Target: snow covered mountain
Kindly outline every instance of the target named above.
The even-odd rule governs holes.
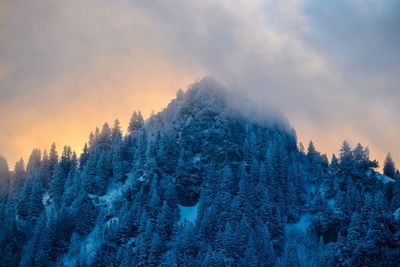
[[[186,92],[178,91],[177,96],[163,111],[144,121],[140,113],[133,113],[127,135],[122,134],[118,121],[111,127],[107,124],[93,133],[79,157],[65,146],[60,159],[54,145],[48,155],[34,149],[26,167],[20,161],[11,173],[4,159],[0,159],[0,225],[0,266],[344,266],[396,266],[400,255],[400,224],[397,218],[400,205],[400,178],[388,177],[376,172],[377,162],[369,159],[369,150],[360,145],[353,149],[344,141],[339,157],[333,156],[331,161],[310,143],[306,152],[297,141],[295,133],[285,118],[272,110],[262,115],[257,105],[225,88],[211,77],[189,86]]]

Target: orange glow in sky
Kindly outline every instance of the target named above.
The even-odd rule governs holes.
[[[318,1],[256,1],[239,0],[234,2],[226,0],[161,1],[91,0],[75,1],[53,0],[32,1],[24,0],[6,1],[0,3],[0,153],[7,158],[11,168],[20,157],[27,159],[33,148],[48,149],[54,141],[59,151],[66,145],[70,145],[79,154],[91,131],[105,122],[112,124],[117,117],[125,131],[133,110],[141,110],[145,117],[166,107],[179,88],[183,89],[206,75],[210,75],[234,90],[240,90],[263,104],[280,110],[288,118],[304,146],[312,139],[318,150],[329,155],[338,151],[344,139],[354,147],[358,142],[370,147],[371,157],[379,160],[381,164],[387,152],[391,152],[395,161],[400,162],[400,95],[398,25],[396,14],[377,7],[372,1],[354,1],[354,8],[346,11],[347,16],[343,15],[341,6],[332,1],[332,9],[320,8]],[[338,11],[343,21],[336,21]],[[388,2],[387,10],[394,10]]]
[[[56,92],[52,92],[52,100],[60,99],[61,103],[46,103],[41,106],[26,106],[16,114],[12,114],[13,118],[12,122],[9,126],[12,131],[0,131],[0,152],[8,159],[10,167],[21,157],[27,160],[33,148],[38,148],[42,150],[49,149],[52,143],[56,143],[59,152],[64,145],[70,145],[79,155],[84,144],[88,139],[89,133],[97,127],[101,128],[105,121],[112,125],[115,119],[119,120],[125,133],[131,115],[134,110],[140,110],[146,119],[153,112],[158,112],[165,108],[171,99],[175,97],[176,91],[180,88],[184,88],[195,80],[195,76],[189,76],[182,73],[170,73],[164,70],[156,78],[150,78],[144,73],[127,75],[126,79],[107,81],[101,84],[97,81],[89,81],[96,85],[83,82],[74,85],[82,88],[81,95],[74,97],[66,103],[61,100],[66,95],[60,95]],[[58,86],[71,86],[67,82]],[[22,105],[16,102],[14,109]]]

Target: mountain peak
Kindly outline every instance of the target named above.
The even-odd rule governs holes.
[[[207,76],[199,81],[189,86],[186,92],[185,91],[180,100],[188,104],[193,104],[193,102],[208,102],[208,104],[220,105],[220,107],[225,107],[228,99],[232,93],[229,89],[217,80],[211,76]]]
[[[257,100],[245,94],[244,91],[234,90],[224,85],[212,76],[207,76],[189,86],[186,91],[178,90],[176,99],[172,100],[161,116],[167,116],[169,121],[174,119],[179,114],[197,114],[205,111],[217,113],[225,113],[240,120],[266,127],[278,127],[289,133],[294,133],[293,129],[284,115],[261,100]]]
[[[212,77],[206,77],[178,94],[165,110],[150,118],[145,124],[137,122],[125,137],[117,126],[111,132],[108,127],[91,137],[79,160],[71,156],[37,158],[37,163],[25,170],[23,166],[10,173],[0,157],[0,180],[6,189],[0,195],[0,225],[5,226],[0,229],[0,266],[115,266],[228,266],[290,266],[301,260],[304,266],[371,265],[397,266],[399,251],[400,224],[399,219],[400,193],[398,180],[374,173],[376,164],[369,159],[369,151],[360,145],[353,151],[347,143],[338,160],[331,162],[312,146],[307,153],[297,147],[295,135],[285,129],[279,117],[260,104],[224,86]],[[368,231],[368,236],[362,240],[360,233]],[[352,248],[342,253],[342,247]],[[13,184],[8,183],[8,177],[12,177]]]

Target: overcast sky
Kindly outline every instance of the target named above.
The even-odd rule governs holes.
[[[259,101],[283,111],[296,130],[300,140],[306,144],[311,138],[322,152],[329,154],[337,151],[343,140],[349,140],[352,146],[359,142],[371,148],[373,157],[381,162],[389,150],[400,163],[400,0],[354,0],[316,1],[200,0],[191,1],[179,0],[83,0],[75,1],[53,0],[2,0],[0,4],[0,153],[7,157],[11,166],[21,156],[27,157],[33,147],[46,148],[55,140],[59,147],[69,143],[79,152],[90,131],[104,122],[119,118],[125,128],[132,110],[139,109],[146,115],[162,109],[174,96],[177,88],[183,88],[205,75],[211,75],[235,90],[241,90]]]

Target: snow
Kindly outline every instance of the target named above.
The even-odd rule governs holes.
[[[45,208],[46,213],[49,214],[50,214],[53,204],[52,206],[52,200],[51,202],[50,196],[48,192],[45,192],[42,196],[42,202]]]
[[[288,230],[296,230],[300,232],[307,233],[307,231],[312,221],[313,216],[309,214],[304,214],[300,219],[298,223],[289,225],[287,226]]]
[[[198,211],[198,202],[196,205],[191,207],[187,207],[179,205],[180,217],[179,223],[182,223],[186,221],[194,223],[197,217]]]
[[[107,192],[106,195],[102,196],[99,197],[100,203],[109,208],[113,206],[112,205],[118,198],[123,196],[126,192],[132,185],[134,182],[134,177],[132,176],[128,176],[128,179],[123,184],[117,183],[114,184],[109,187]],[[91,195],[95,198],[97,196]]]
[[[378,173],[376,173],[376,177],[385,184],[390,182],[394,182],[394,179],[391,178],[385,175]]]
[[[381,181],[381,182],[385,184],[390,182],[394,182],[394,179],[391,178],[385,175],[378,172],[373,172],[372,170],[368,170],[367,173],[366,173],[368,177],[372,177],[370,176],[374,173],[376,178]]]
[[[110,207],[111,207],[112,204],[118,197],[123,195],[122,188],[120,187],[115,186],[115,187],[108,191],[106,195],[99,197],[100,200],[105,206]]]
[[[131,246],[133,245],[136,239],[135,237],[131,237],[133,238],[129,238],[127,242],[128,245]]]
[[[328,205],[331,209],[335,209],[334,208],[336,204],[336,200],[334,199],[329,199],[328,201]]]
[[[77,266],[77,262],[82,262],[87,263],[91,261],[95,258],[97,250],[101,246],[100,229],[97,225],[93,230],[87,237],[82,240],[81,241],[78,235],[73,235],[72,240],[70,245],[70,249],[63,257],[62,261],[65,266]]]
[[[196,163],[200,161],[201,159],[201,154],[198,153],[198,154],[195,155],[195,157],[193,157],[193,161],[192,159],[193,163]]]
[[[44,206],[47,206],[48,202],[50,198],[50,196],[48,192],[45,192],[42,197],[42,202]]]
[[[397,209],[396,210],[393,214],[396,220],[400,220],[400,207]]]
[[[116,226],[119,222],[119,219],[117,217],[113,217],[109,219],[105,224],[106,226],[111,227],[114,223]]]

